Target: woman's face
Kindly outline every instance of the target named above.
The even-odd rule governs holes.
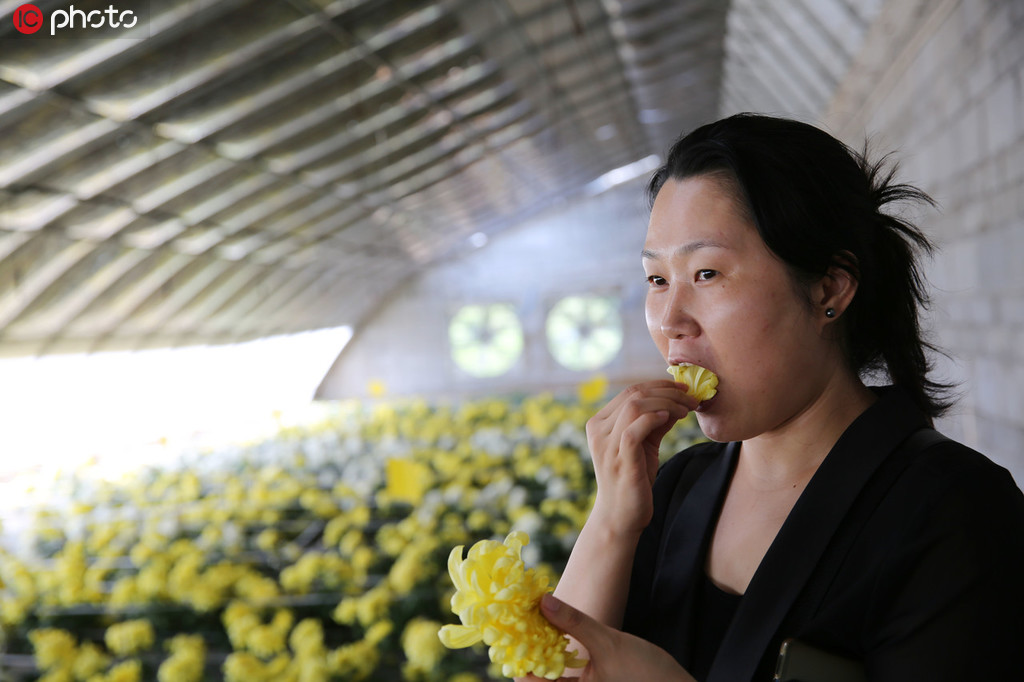
[[[642,259],[649,286],[646,301],[646,319],[651,336],[668,364],[694,363],[714,371],[719,377],[718,395],[701,405],[696,416],[706,436],[717,441],[749,439],[780,427],[808,408],[823,390],[834,361],[834,347],[823,339],[820,322],[781,260],[769,251],[752,223],[720,180],[699,176],[680,181],[669,179],[658,192],[651,215]]]

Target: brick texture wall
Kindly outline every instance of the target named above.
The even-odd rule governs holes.
[[[866,132],[880,149],[896,149],[902,161],[900,178],[925,188],[939,203],[940,209],[917,217],[940,248],[926,269],[933,287],[933,304],[928,320],[934,339],[951,356],[935,358],[940,374],[958,382],[962,397],[955,409],[938,424],[943,431],[984,452],[1011,470],[1019,485],[1024,485],[1024,3],[1017,0],[888,0],[872,26],[858,55],[822,117],[826,125],[852,145],[861,143]]]

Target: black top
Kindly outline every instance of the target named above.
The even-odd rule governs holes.
[[[742,596],[724,591],[717,586],[702,572],[700,580],[701,584],[694,613],[694,658],[688,672],[699,682],[705,679],[724,636],[738,608]]]
[[[911,436],[928,422],[903,392],[888,388],[844,433],[813,476],[763,558],[717,647],[697,638],[700,595],[708,542],[739,452],[739,444],[704,443],[685,450],[664,465],[654,485],[655,515],[638,543],[623,628],[666,649],[688,670],[703,658],[713,657],[704,682],[770,682],[781,641],[793,635],[817,647],[862,660],[871,682],[994,680],[1024,680],[1024,497],[1007,471],[973,450],[947,439],[923,448]]]

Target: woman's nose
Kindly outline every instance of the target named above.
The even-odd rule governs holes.
[[[667,338],[674,339],[697,336],[700,332],[700,327],[690,310],[682,295],[672,295],[665,303],[665,308],[661,311],[660,326],[661,333]]]
[[[674,317],[670,319],[666,318],[661,327],[662,334],[667,338],[672,339],[678,339],[686,337],[696,337],[699,333],[699,328],[695,322],[691,317],[685,316],[683,317]]]

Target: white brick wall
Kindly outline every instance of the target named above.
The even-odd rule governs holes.
[[[954,357],[936,361],[943,374],[961,382],[963,398],[939,428],[981,450],[1011,470],[1020,484],[1024,484],[1024,94],[1024,2],[1013,0],[887,0],[877,22],[889,22],[887,40],[869,36],[822,119],[854,145],[866,132],[897,149],[904,160],[902,179],[923,187],[941,204],[941,211],[925,215],[921,223],[941,249],[927,269],[934,291],[930,320],[936,341]],[[865,83],[886,84],[887,92],[865,91]],[[871,107],[856,106],[869,100]]]

